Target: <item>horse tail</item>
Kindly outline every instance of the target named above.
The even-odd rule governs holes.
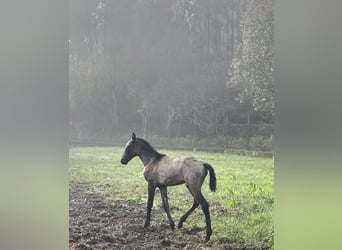
[[[212,166],[206,163],[204,163],[203,166],[208,170],[210,175],[210,179],[209,186],[211,191],[215,192],[216,190],[216,176],[214,170]]]

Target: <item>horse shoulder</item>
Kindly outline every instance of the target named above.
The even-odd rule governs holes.
[[[152,163],[150,163],[145,166],[144,165],[144,169],[143,174],[147,182],[148,181],[149,181],[153,179],[155,174],[156,165]]]

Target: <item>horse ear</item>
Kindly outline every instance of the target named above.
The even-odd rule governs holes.
[[[133,131],[132,136],[132,140],[135,141],[136,139],[136,135]]]

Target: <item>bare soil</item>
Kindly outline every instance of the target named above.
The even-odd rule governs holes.
[[[214,247],[210,241],[204,245],[203,241],[205,237],[205,228],[179,229],[171,230],[167,222],[161,215],[157,216],[155,210],[152,211],[151,227],[143,228],[146,210],[146,205],[133,202],[120,201],[113,203],[107,202],[104,196],[96,192],[93,186],[87,183],[70,183],[69,200],[69,248],[80,250],[103,249],[218,249],[217,245]],[[219,249],[232,249],[227,245],[220,245]]]

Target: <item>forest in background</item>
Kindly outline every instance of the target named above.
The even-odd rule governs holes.
[[[273,25],[272,1],[268,0],[178,0],[174,1],[142,0],[70,0],[69,49],[70,80],[69,95],[69,131],[71,140],[120,141],[134,131],[141,137],[149,138],[158,144],[166,144],[184,146],[193,145],[266,151],[273,151],[274,126]]]

